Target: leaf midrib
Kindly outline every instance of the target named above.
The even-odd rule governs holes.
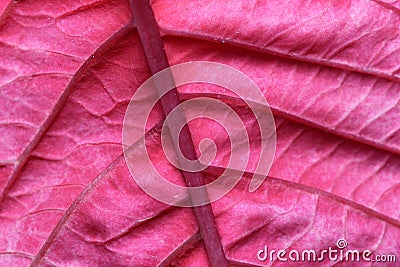
[[[91,55],[82,65],[74,75],[63,94],[57,102],[51,114],[42,125],[40,130],[27,147],[19,158],[12,176],[9,183],[0,198],[0,206],[4,197],[11,188],[15,180],[28,160],[31,153],[40,141],[60,112],[74,87],[74,85],[81,77],[93,64]],[[365,68],[358,68],[353,66],[342,64],[327,60],[316,60],[311,58],[284,53],[281,51],[277,51],[270,49],[264,49],[248,43],[229,40],[225,40],[227,45],[238,47],[243,49],[256,51],[263,54],[274,55],[283,58],[288,58],[295,61],[312,63],[318,65],[327,66],[335,68],[359,73],[389,80],[398,83],[400,79],[395,76]],[[274,179],[279,183],[286,183],[298,189],[312,193],[318,193],[332,198],[336,201],[340,202],[358,209],[370,215],[386,222],[400,229],[400,222],[390,217],[375,211],[367,207],[325,191],[280,179],[276,178],[269,178]],[[188,37],[200,40],[205,40],[211,42],[217,42],[223,39],[216,40],[209,36],[176,31],[168,31],[164,29],[166,35],[182,37]],[[96,58],[106,51],[105,47],[118,35],[118,39],[132,29],[129,24],[119,30],[102,44],[92,55],[98,55]],[[93,181],[76,200],[76,204],[69,207],[73,210],[90,190],[93,186]],[[394,153],[382,147],[380,148],[373,144],[367,144],[376,148],[386,150],[384,151]],[[289,120],[296,120],[291,114],[281,114],[281,116],[288,115]],[[360,140],[354,140],[350,137],[339,135],[343,138],[346,138],[356,142],[360,142]],[[302,121],[302,124],[313,127],[312,125]],[[116,165],[114,160],[109,166]],[[49,240],[51,236],[55,239],[55,235],[49,235]],[[66,214],[62,217],[67,220],[69,216],[65,218]],[[36,258],[41,257],[39,252]],[[59,220],[64,222],[61,226],[67,221],[65,220]],[[61,229],[56,227],[54,230]],[[327,129],[322,127],[323,131]],[[274,112],[279,113],[279,111]]]
[[[267,179],[274,183],[286,186],[293,189],[328,198],[336,202],[352,208],[388,224],[400,229],[400,221],[377,211],[373,209],[349,199],[342,197],[321,189],[275,177],[268,176]],[[90,194],[103,179],[107,179],[107,175],[112,172],[112,170],[124,162],[124,155],[122,154],[112,162],[89,184],[86,187],[65,212],[64,214],[36,255],[31,267],[38,265],[63,227],[79,205],[83,203],[86,196]],[[180,207],[173,207],[169,206],[159,211],[153,216],[149,216],[145,218],[138,218],[131,226],[127,228],[125,232],[121,232],[118,236],[110,238],[103,243],[115,242],[120,237],[125,236],[136,229],[136,227],[141,226],[149,222],[153,219],[163,215],[166,211],[175,209]],[[160,134],[162,123],[160,122],[149,130],[147,131],[145,136]],[[214,172],[219,173],[225,169],[219,166],[212,165],[203,172],[212,175]],[[253,177],[254,173],[245,171],[242,179],[250,180]],[[133,150],[135,146],[142,143],[140,139],[130,147],[129,150]]]

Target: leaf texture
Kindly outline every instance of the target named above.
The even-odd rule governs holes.
[[[206,3],[187,1],[153,1],[152,6],[162,34],[165,48],[170,64],[199,60],[221,62],[237,68],[250,77],[262,90],[274,113],[277,127],[277,150],[272,168],[263,186],[252,194],[246,190],[256,163],[257,140],[251,143],[254,152],[244,178],[228,195],[212,204],[226,257],[232,266],[301,266],[294,263],[259,261],[256,254],[265,245],[277,249],[313,249],[320,251],[336,244],[338,238],[346,238],[351,249],[370,249],[376,254],[397,254],[400,250],[399,185],[400,151],[399,74],[400,51],[398,3],[394,2],[354,1],[238,1],[217,1]],[[128,24],[132,18],[126,1],[66,1],[60,3],[41,1],[0,2],[0,101],[0,266],[206,266],[208,261],[193,213],[190,209],[167,206],[146,195],[132,179],[122,155],[121,134],[125,110],[134,92],[150,75],[137,31]],[[217,158],[205,172],[206,181],[212,181],[227,165],[229,158],[228,136],[220,127],[209,127],[209,122],[196,120],[188,123],[196,145],[203,137],[211,137],[218,146]],[[203,96],[219,99],[235,109],[246,124],[250,136],[257,136],[254,119],[246,106],[228,91],[211,85],[189,85],[178,88],[182,100]],[[147,147],[157,171],[180,184],[182,176],[166,159],[160,145],[160,113],[157,109],[147,125]],[[130,152],[139,165],[142,159],[136,155],[137,146],[132,145]],[[331,266],[332,262],[325,261],[315,266]],[[349,266],[344,261],[336,266]]]

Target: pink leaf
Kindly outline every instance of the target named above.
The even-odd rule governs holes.
[[[277,151],[269,177],[257,191],[249,194],[248,185],[257,162],[253,153],[245,176],[230,194],[211,204],[226,258],[232,266],[303,266],[299,262],[259,261],[256,253],[266,245],[271,249],[299,250],[312,249],[319,251],[335,246],[338,239],[346,238],[349,249],[370,250],[376,255],[393,255],[400,251],[399,187],[400,149],[399,72],[400,52],[399,7],[397,1],[267,1],[235,2],[153,1],[152,5],[162,36],[168,60],[171,65],[188,61],[205,60],[228,64],[249,76],[262,90],[274,113],[277,127]],[[121,133],[125,110],[136,89],[151,76],[137,31],[130,23],[132,18],[128,1],[65,1],[61,2],[37,1],[1,1],[0,6],[0,169],[0,266],[127,266],[203,266],[209,263],[192,209],[172,207],[159,202],[142,191],[131,177],[122,154]],[[195,144],[205,137],[211,137],[219,147],[216,161],[203,173],[207,182],[216,178],[227,165],[230,149],[227,136],[222,129],[198,120],[188,123]],[[249,128],[256,122],[241,99],[218,87],[207,85],[178,87],[182,100],[203,96],[219,99],[235,109]],[[159,124],[162,114],[158,113],[148,122],[147,143],[155,167],[170,179],[181,180],[181,173],[168,163],[161,148]],[[330,266],[333,262],[326,260],[315,265]],[[250,129],[250,136],[256,138],[258,131]],[[133,145],[129,151],[135,156],[137,147]],[[354,263],[350,266],[364,266],[365,262]],[[257,140],[250,143],[257,152]],[[349,262],[340,262],[337,266],[348,266]],[[141,157],[134,157],[140,165]],[[384,263],[393,267],[397,263]]]

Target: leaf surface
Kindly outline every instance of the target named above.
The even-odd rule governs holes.
[[[288,266],[278,262],[258,262],[256,253],[265,245],[277,249],[313,249],[320,251],[336,244],[338,238],[346,238],[351,249],[370,250],[377,254],[395,254],[400,251],[399,188],[400,149],[399,76],[399,13],[394,2],[352,1],[270,2],[218,2],[206,4],[188,1],[154,1],[152,5],[162,33],[166,52],[171,65],[187,61],[206,60],[224,63],[240,70],[254,80],[263,92],[275,115],[278,139],[276,156],[268,179],[255,193],[247,192],[250,177],[255,168],[255,153],[241,182],[226,196],[212,205],[227,259],[235,266],[259,265]],[[128,3],[123,1],[65,1],[61,4],[45,1],[4,2],[0,3],[0,130],[2,137],[0,144],[0,265],[28,266],[32,263],[39,266],[152,266],[156,265],[199,266],[209,264],[191,209],[171,207],[160,203],[143,192],[132,179],[122,155],[121,134],[125,110],[134,92],[150,75],[136,30],[128,25],[131,18]],[[228,139],[223,130],[200,120],[188,123],[196,145],[203,137],[211,137],[219,148],[217,158],[204,174],[210,182],[227,166],[229,152]],[[203,96],[220,99],[234,108],[248,127],[250,137],[255,137],[254,120],[246,106],[227,90],[207,85],[178,87],[182,100]],[[168,163],[161,149],[159,124],[161,117],[158,109],[147,125],[148,150],[157,169],[169,178],[180,183],[181,174]],[[134,154],[137,148],[134,144],[130,149],[139,166],[142,159]],[[318,266],[330,266],[331,262],[325,261]],[[257,152],[257,141],[251,147]]]

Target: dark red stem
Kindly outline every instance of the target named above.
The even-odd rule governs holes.
[[[133,16],[133,21],[138,31],[144,50],[148,65],[152,74],[154,74],[166,68],[170,67],[164,49],[160,33],[152,9],[148,0],[130,0],[130,4]],[[194,207],[194,212],[200,231],[208,257],[211,266],[220,267],[228,266],[217,229],[213,212],[210,204]],[[197,158],[190,131],[186,123],[180,134],[180,139],[182,154],[189,159],[193,160]],[[165,95],[161,100],[162,107],[165,117],[181,102],[176,87]],[[188,172],[182,171],[187,186],[200,186],[204,185],[203,176],[201,172]],[[191,198],[202,198],[207,197],[207,193],[204,189],[203,195],[199,196],[190,195]],[[179,150],[179,142],[175,145]],[[182,119],[185,119],[182,113]],[[173,79],[171,74],[171,80]]]

